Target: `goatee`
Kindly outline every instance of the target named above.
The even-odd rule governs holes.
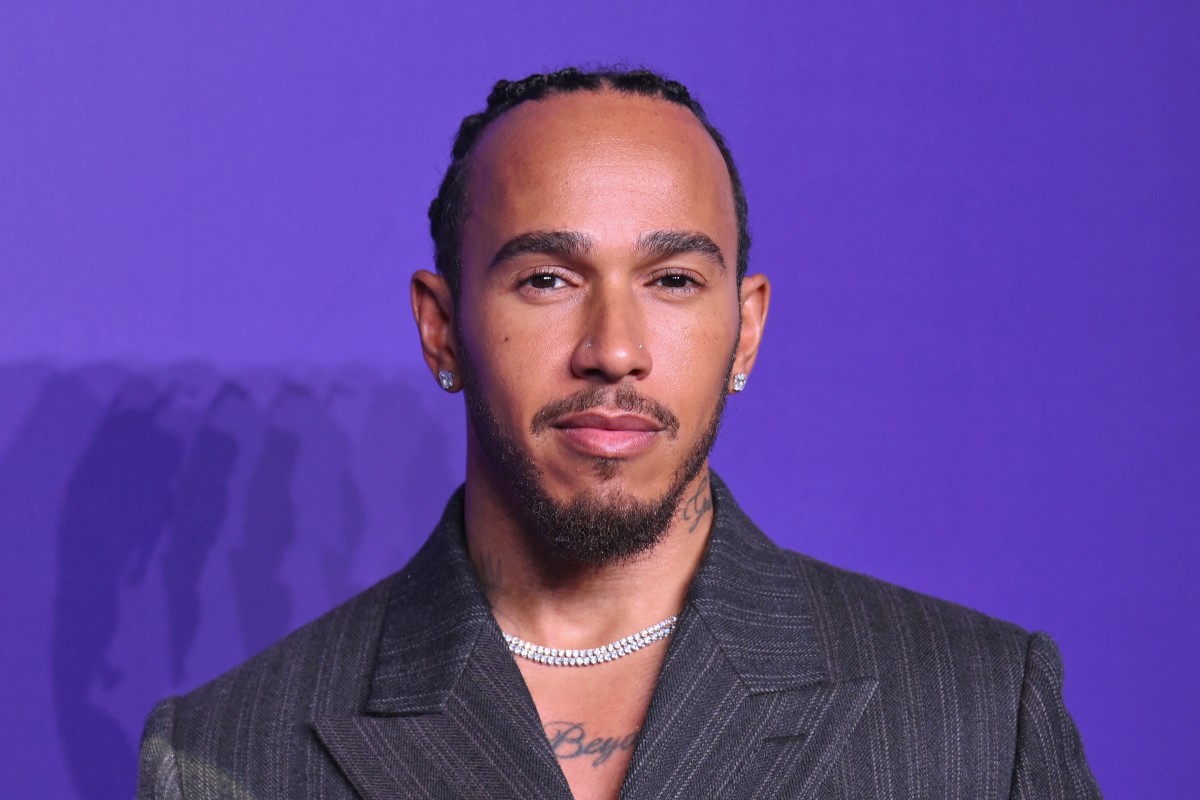
[[[685,489],[701,471],[716,440],[727,397],[723,385],[702,435],[673,473],[669,489],[657,499],[642,501],[622,490],[589,490],[564,503],[554,500],[543,488],[540,471],[503,428],[468,373],[464,378],[466,405],[478,442],[511,489],[516,507],[551,559],[566,566],[605,566],[626,562],[653,549],[664,537],[674,517]],[[603,405],[651,416],[663,426],[664,435],[676,436],[680,422],[667,408],[626,386],[617,388],[594,386],[548,404],[535,415],[531,429],[534,434],[549,427],[555,417]],[[612,479],[620,469],[620,459],[597,458],[593,468],[602,482]]]

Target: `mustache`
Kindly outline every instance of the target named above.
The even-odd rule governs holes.
[[[601,386],[591,386],[566,397],[551,401],[538,410],[531,423],[531,433],[538,434],[549,428],[561,417],[601,406],[612,407],[652,418],[673,438],[677,435],[680,425],[678,417],[662,404],[642,395],[631,387],[623,386],[614,390]]]

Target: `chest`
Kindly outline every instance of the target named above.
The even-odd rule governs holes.
[[[548,742],[576,800],[607,800],[618,797],[655,687],[663,653],[642,652],[623,660],[586,667],[552,667],[531,663],[519,664]]]

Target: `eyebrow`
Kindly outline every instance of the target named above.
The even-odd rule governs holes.
[[[713,261],[724,271],[727,266],[720,247],[706,234],[694,231],[657,231],[643,236],[639,239],[638,251],[649,259],[658,260],[677,255],[691,253],[703,255]]]
[[[500,248],[492,259],[489,268],[494,268],[505,262],[526,254],[536,254],[575,258],[589,255],[595,241],[588,235],[573,231],[533,231],[513,237]],[[639,238],[636,249],[641,256],[650,260],[659,260],[686,253],[700,254],[710,259],[724,271],[727,265],[720,247],[706,234],[695,231],[657,231],[646,234]]]
[[[569,257],[579,257],[589,253],[593,243],[591,237],[581,233],[570,231],[535,231],[518,235],[505,243],[491,260],[490,268],[522,255],[531,253]]]

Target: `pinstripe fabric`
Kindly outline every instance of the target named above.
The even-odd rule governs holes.
[[[714,531],[672,641],[622,791],[622,798],[1008,798],[1059,800],[1099,797],[1076,732],[1062,702],[1060,657],[1050,638],[774,547],[742,513],[724,485],[714,476]],[[143,742],[139,796],[142,800],[236,798],[570,798],[569,789],[542,733],[536,711],[471,570],[463,545],[461,490],[424,547],[401,572],[298,631],[237,669],[186,696],[163,701],[151,715]]]

